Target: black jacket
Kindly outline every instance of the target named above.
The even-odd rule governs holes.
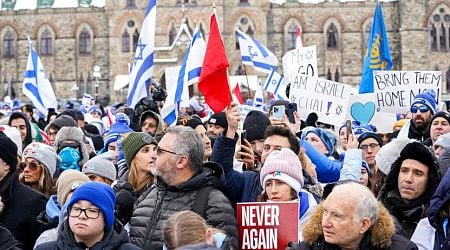
[[[23,184],[19,181],[17,172],[9,172],[0,183],[0,195],[4,204],[4,208],[0,215],[0,221],[14,236],[17,240],[21,242],[23,249],[32,249],[37,238],[41,232],[37,221],[37,217],[41,211],[45,210],[46,202],[45,196],[37,191]]]
[[[175,187],[166,185],[162,180],[158,178],[154,188],[150,189],[139,198],[135,205],[133,215],[130,221],[130,234],[131,242],[145,249],[162,249],[163,244],[162,233],[162,228],[168,217],[175,213],[188,210],[192,211],[193,205],[199,190],[205,186],[211,186],[217,188],[223,188],[223,173],[218,173],[219,171],[204,167],[201,171],[192,177],[187,181]],[[230,241],[233,246],[237,246],[237,236],[236,219],[233,208],[228,200],[222,192],[217,189],[213,189],[209,195],[208,202],[208,207],[205,213],[205,219],[208,224],[216,228],[221,229],[230,237]]]
[[[129,244],[129,239],[126,231],[125,231],[120,223],[115,223],[113,228],[104,234],[103,239],[95,244],[95,245],[89,248],[91,250],[127,250],[142,249],[130,243]],[[87,246],[82,243],[75,242],[74,236],[70,229],[69,224],[67,218],[60,227],[58,231],[58,240],[41,244],[36,247],[36,250],[61,250],[68,249],[77,250],[77,249],[81,250],[88,249]]]

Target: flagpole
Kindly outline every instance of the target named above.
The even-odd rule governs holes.
[[[250,87],[249,88],[249,83],[247,69],[245,64],[243,64],[245,76],[246,76],[246,81],[248,92],[247,91],[247,96],[249,99],[253,99]]]

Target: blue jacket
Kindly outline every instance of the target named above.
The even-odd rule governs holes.
[[[317,176],[319,182],[324,183],[335,182],[339,180],[340,176],[340,171],[342,167],[342,162],[328,158],[328,157],[320,152],[309,142],[304,140],[300,140],[300,146],[304,149],[306,154],[310,159],[312,163],[316,166],[316,170]]]
[[[260,184],[260,176],[258,172],[250,171],[238,172],[233,169],[233,163],[236,143],[236,139],[231,139],[224,136],[221,136],[215,140],[210,160],[221,165],[225,173],[226,185],[226,195],[230,198],[232,203],[234,204],[238,202],[252,202],[256,201],[257,196],[261,194],[263,190]]]

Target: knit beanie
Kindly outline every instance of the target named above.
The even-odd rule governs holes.
[[[18,151],[18,155],[21,156],[22,154],[22,141],[20,133],[16,128],[11,127],[7,125],[0,125],[0,130],[16,144]]]
[[[2,132],[0,132],[0,158],[10,166],[11,170],[15,170],[17,166],[17,147],[15,143],[8,137]]]
[[[271,125],[271,123],[268,117],[263,112],[254,110],[249,112],[246,117],[243,124],[243,129],[245,132],[245,139],[246,139],[250,142],[257,140],[264,139],[265,129],[266,131],[267,127]]]
[[[93,105],[88,109],[88,113],[91,114],[95,112],[101,115],[100,116],[104,115],[103,114],[101,110],[98,106],[94,105]]]
[[[36,142],[33,142],[26,147],[23,152],[23,159],[32,158],[38,161],[45,167],[46,167],[52,177],[54,175],[57,167],[60,161],[60,159],[53,148],[45,144]]]
[[[62,149],[60,148],[59,148],[61,143],[65,141],[73,141],[77,142],[81,144],[83,141],[83,135],[81,131],[78,127],[62,127],[58,132],[55,138],[54,144],[58,152]]]
[[[383,142],[380,136],[380,135],[377,134],[372,132],[365,132],[358,137],[358,141],[359,145],[365,140],[371,138],[375,139],[378,143],[381,146],[379,147],[383,146]],[[359,149],[359,146],[358,147]]]
[[[133,130],[129,127],[130,123],[130,118],[124,113],[117,113],[115,117],[115,121],[111,126],[108,132],[108,136],[110,134],[120,134],[132,132]]]
[[[67,115],[61,115],[53,120],[49,125],[49,128],[56,128],[54,129],[59,130],[63,127],[77,127],[77,122],[71,116]]]
[[[304,139],[308,134],[312,132],[318,136],[324,144],[328,151],[328,152],[327,156],[331,156],[333,154],[335,145],[336,145],[336,139],[334,135],[329,131],[326,129],[316,127],[312,127],[307,130],[306,133],[302,133],[302,139]]]
[[[90,174],[95,174],[95,175],[103,177],[112,181],[116,180],[117,171],[115,165],[111,162],[113,161],[109,161],[100,155],[98,155],[87,161],[83,167],[83,173],[87,175]]]
[[[78,187],[74,192],[71,198],[67,207],[67,211],[69,212],[73,204],[78,201],[83,200],[88,201],[97,207],[101,210],[104,218],[105,224],[105,229],[107,230],[111,229],[114,223],[115,218],[114,211],[116,200],[114,193],[111,187],[103,183],[97,182],[88,182]]]
[[[376,164],[378,168],[383,174],[388,175],[391,169],[392,164],[393,164],[400,155],[400,153],[405,146],[410,143],[418,140],[411,139],[404,137],[406,138],[396,138],[391,141],[380,148],[379,152],[376,154],[375,159]]]
[[[214,114],[209,118],[208,123],[209,124],[213,124],[218,125],[223,128],[226,129],[227,129],[228,125],[226,117],[226,113],[224,112],[219,112],[221,113]]]
[[[177,124],[175,125],[180,125],[190,127],[194,129],[195,130],[197,126],[201,125],[205,127],[205,129],[206,129],[205,125],[202,123],[201,119],[196,116],[184,116],[186,117],[181,117],[177,120]]]
[[[415,105],[416,104],[420,104],[418,103],[425,105],[429,107],[431,111],[431,113],[433,116],[436,112],[436,103],[435,98],[436,100],[436,94],[434,90],[425,90],[425,91],[415,96],[412,103],[411,102],[411,107]]]
[[[287,184],[298,193],[299,193],[304,184],[304,181],[302,171],[302,167],[298,157],[291,149],[286,148],[282,148],[281,150],[270,153],[265,162],[260,173],[260,182],[265,191],[266,183],[270,180],[274,179],[279,180]]]
[[[450,125],[450,113],[446,111],[440,111],[433,115],[433,116],[431,120],[430,124],[433,124],[433,122],[436,118],[441,117],[445,119]]]
[[[122,148],[126,162],[129,167],[131,166],[131,162],[137,153],[143,146],[151,144],[157,145],[157,143],[155,139],[149,134],[144,132],[131,132],[122,142]]]
[[[56,181],[57,193],[57,199],[58,203],[61,207],[66,203],[68,194],[77,188],[82,184],[90,181],[88,177],[84,174],[76,170],[70,170],[70,169],[62,172],[58,178],[57,183]]]
[[[445,133],[447,134],[440,135],[437,139],[433,145],[434,146],[439,146],[445,149],[450,149],[450,133]]]

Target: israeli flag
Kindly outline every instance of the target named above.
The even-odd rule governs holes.
[[[153,73],[153,64],[155,40],[156,9],[156,0],[149,0],[141,30],[136,50],[136,52],[130,75],[130,80],[127,99],[127,104],[129,107],[134,108],[137,102],[141,99],[148,96],[150,79]]]
[[[276,100],[288,100],[288,98],[286,95],[286,87],[287,87],[283,77],[277,72],[273,70],[272,70],[264,85],[264,90],[274,94]]]
[[[50,82],[47,78],[44,70],[43,65],[37,53],[33,47],[30,39],[28,36],[29,44],[29,52],[26,69],[24,76],[23,85],[23,94],[29,98],[32,102],[35,107],[43,114],[47,116],[49,108],[57,109],[57,100],[54,91]]]
[[[253,106],[262,109],[264,105],[264,98],[263,94],[262,85],[261,81],[259,80],[257,88],[255,92],[254,100],[253,101]]]
[[[238,39],[241,53],[242,62],[244,65],[248,65],[253,66],[255,70],[269,74],[272,69],[276,70],[278,63],[278,58],[258,41],[247,34],[236,28],[236,35]]]

